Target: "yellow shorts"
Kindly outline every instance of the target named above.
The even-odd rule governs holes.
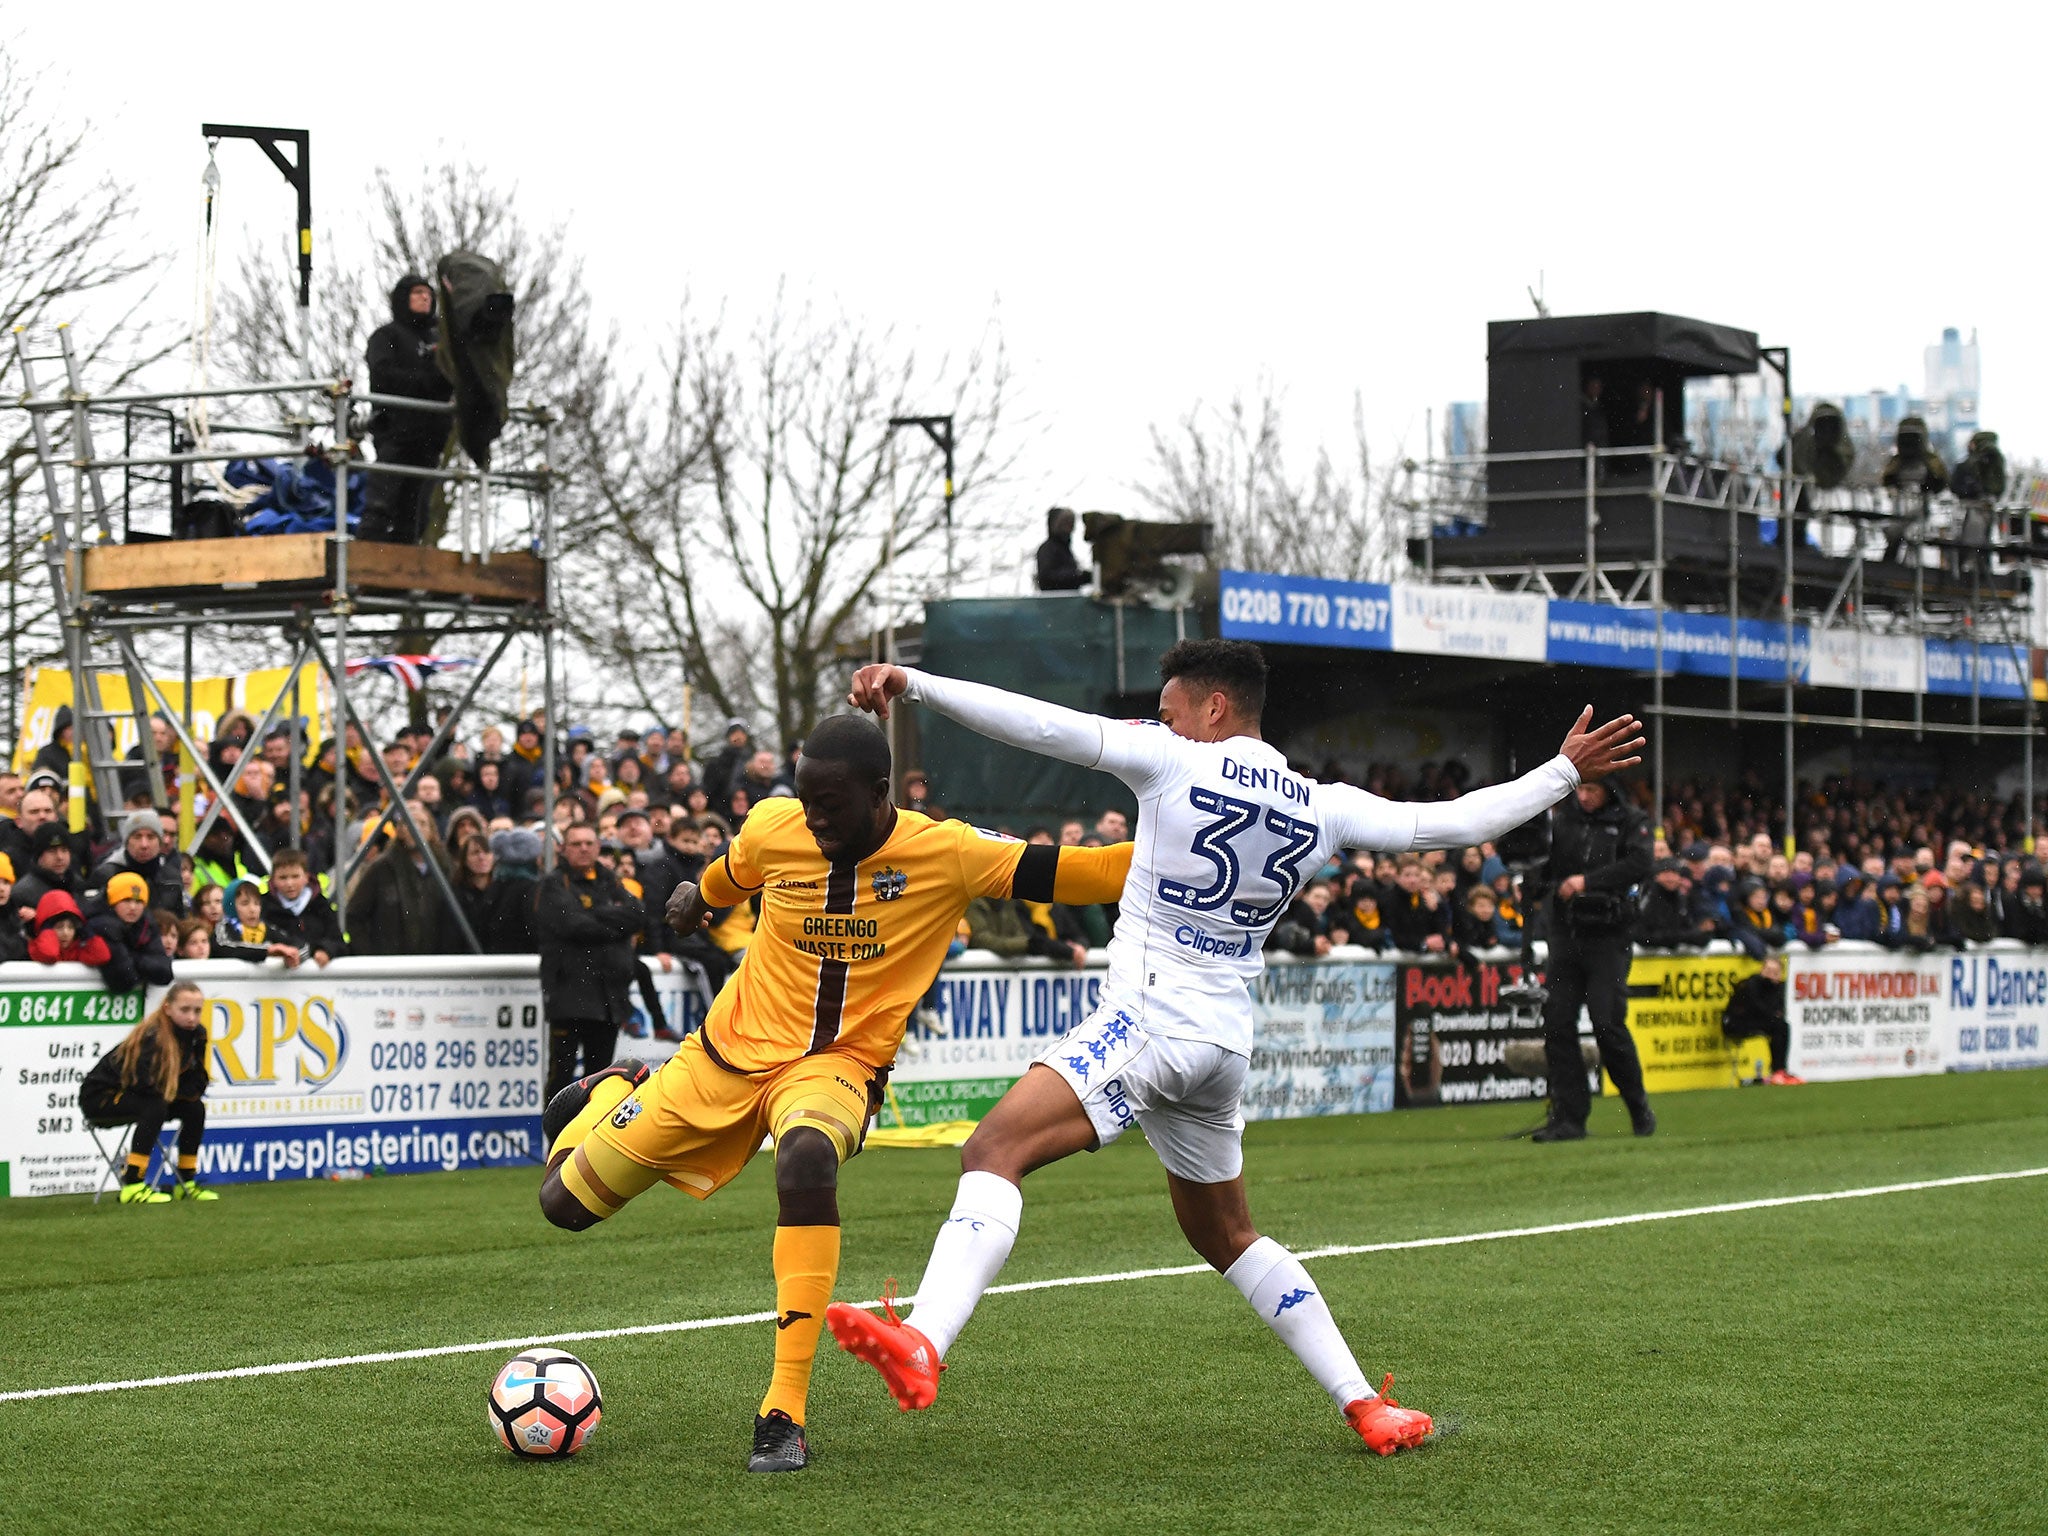
[[[829,1138],[843,1163],[860,1151],[870,1111],[875,1070],[842,1051],[830,1050],[805,1056],[769,1072],[748,1075],[721,1067],[710,1058],[699,1035],[690,1036],[667,1063],[599,1123],[563,1172],[573,1191],[583,1198],[585,1184],[600,1203],[591,1208],[614,1210],[661,1179],[702,1200],[737,1176],[768,1136],[777,1140],[796,1127],[815,1129]]]

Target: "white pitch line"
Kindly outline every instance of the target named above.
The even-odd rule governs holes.
[[[164,1375],[152,1377],[0,1392],[0,1403],[300,1373],[349,1366],[368,1365],[577,1342],[705,1330],[770,1322],[778,1316],[773,1310],[723,1316],[502,1339]],[[1356,1245],[1332,1245],[1297,1253],[1302,1260],[1451,1247],[1476,1243],[1608,1229],[1639,1224],[2044,1177],[2048,1167],[2024,1169],[1654,1211],[1490,1231]],[[1111,1284],[1206,1273],[1210,1266],[1200,1263],[1003,1284],[990,1287],[987,1294],[1013,1294],[1067,1287]],[[875,1301],[861,1304],[872,1310],[883,1304]]]

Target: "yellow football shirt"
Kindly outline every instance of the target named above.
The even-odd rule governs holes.
[[[703,898],[714,907],[734,906],[758,893],[762,904],[749,949],[707,1016],[702,1035],[713,1059],[740,1072],[763,1072],[836,1045],[874,1069],[894,1061],[908,1016],[931,985],[968,903],[976,897],[1022,896],[1077,904],[1118,900],[1132,855],[1130,843],[1095,849],[1034,846],[957,821],[940,821],[902,809],[885,845],[862,861],[829,862],[816,846],[798,800],[780,796],[757,805],[724,855],[707,867],[701,883]]]

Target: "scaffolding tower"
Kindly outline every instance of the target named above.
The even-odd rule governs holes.
[[[2018,496],[1983,503],[1873,487],[1820,490],[1810,478],[1698,458],[1666,445],[1662,392],[1658,392],[1651,445],[1447,456],[1406,464],[1400,490],[1388,503],[1421,580],[1647,611],[1652,617],[1654,648],[1649,669],[1652,791],[1660,816],[1665,802],[1665,722],[1676,717],[1782,725],[1787,856],[1794,853],[1795,747],[1800,727],[2017,741],[2021,746],[2026,849],[2035,849],[2034,741],[2039,728],[2032,648],[2041,643],[2040,591],[2048,550],[2037,538],[2034,509]],[[1966,719],[1929,718],[1926,690],[1911,693],[1911,714],[1872,711],[1864,656],[1890,641],[1974,641]],[[1667,613],[1713,614],[1730,625],[1726,705],[1668,702]],[[1499,514],[1523,501],[1557,505],[1556,489],[1520,490],[1533,469],[1549,481],[1570,470],[1583,512],[1583,553],[1574,559],[1504,559],[1511,545]],[[1800,678],[1794,635],[1803,625],[1812,644],[1852,658],[1851,710],[1843,714],[1801,707],[1817,690],[1844,688]],[[1783,626],[1783,681],[1766,686],[1741,671],[1740,627],[1745,619]],[[2020,699],[1986,699],[1982,650],[2006,653],[2018,668]],[[1673,511],[1689,516],[1689,545],[1676,553],[1666,532]],[[1703,526],[1725,543],[1725,557],[1708,557],[1698,535]]]
[[[14,336],[22,393],[8,404],[27,412],[50,517],[43,547],[73,693],[72,826],[83,828],[89,795],[112,824],[125,802],[124,783],[141,768],[159,813],[178,812],[180,849],[193,855],[222,817],[267,875],[270,853],[233,799],[235,773],[217,774],[193,727],[193,640],[205,630],[279,630],[290,658],[285,679],[251,736],[256,747],[287,712],[292,846],[300,845],[299,778],[307,743],[296,705],[303,675],[326,679],[334,704],[335,775],[333,900],[344,933],[355,847],[350,836],[347,744],[353,731],[384,795],[359,839],[365,847],[391,820],[428,845],[405,802],[519,635],[537,636],[542,654],[542,783],[553,786],[557,707],[553,412],[536,406],[513,407],[506,441],[513,466],[482,470],[464,460],[435,469],[379,462],[361,453],[351,412],[358,406],[453,415],[453,404],[370,394],[343,377],[94,394],[86,387],[69,327],[58,327],[51,350],[38,351],[25,329]],[[136,527],[136,507],[179,509],[190,468],[281,453],[323,461],[334,470],[333,530],[259,537],[177,538]],[[425,635],[427,651],[449,636],[478,635],[488,650],[457,701],[403,780],[394,779],[361,719],[349,665],[352,649],[381,641],[384,651],[402,634]],[[443,485],[457,549],[363,542],[347,526],[352,474],[417,476]],[[183,641],[183,708],[174,707],[146,666],[142,641],[155,634]],[[303,401],[282,426],[214,421],[186,430],[217,401]],[[180,807],[169,806],[151,716],[166,722],[180,750]],[[481,950],[439,861],[428,859],[429,871],[472,953]],[[102,671],[126,676],[129,708],[108,708],[98,685]],[[116,726],[133,724],[141,762],[120,756]],[[120,423],[122,449],[102,455],[94,430]],[[163,452],[137,451],[136,437],[164,436]],[[194,788],[205,789],[207,809],[194,815]],[[60,387],[38,372],[61,366]],[[543,838],[543,866],[552,866],[552,846]]]

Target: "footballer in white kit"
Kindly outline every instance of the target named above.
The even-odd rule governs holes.
[[[1175,1213],[1192,1247],[1238,1288],[1312,1372],[1371,1448],[1385,1455],[1426,1438],[1431,1420],[1372,1391],[1303,1265],[1252,1226],[1243,1183],[1241,1095],[1254,1039],[1251,984],[1262,971],[1264,939],[1301,887],[1340,849],[1389,853],[1468,846],[1502,836],[1591,780],[1636,762],[1636,722],[1627,716],[1592,731],[1587,709],[1555,758],[1517,780],[1442,803],[1395,803],[1348,785],[1307,780],[1258,734],[1267,671],[1260,651],[1244,641],[1182,641],[1163,656],[1159,721],[1111,721],[981,685],[884,665],[860,669],[851,702],[885,716],[890,699],[906,697],[999,741],[1116,775],[1139,800],[1138,830],[1099,1004],[1083,1024],[1051,1043],[964,1146],[958,1198],[936,1242],[909,1320],[834,1303],[827,1318],[842,1346],[880,1369],[902,1408],[925,1408],[935,1397],[939,1364],[1009,1253],[1022,1213],[1021,1178],[1049,1161],[1107,1144],[1136,1122],[1166,1168]]]

